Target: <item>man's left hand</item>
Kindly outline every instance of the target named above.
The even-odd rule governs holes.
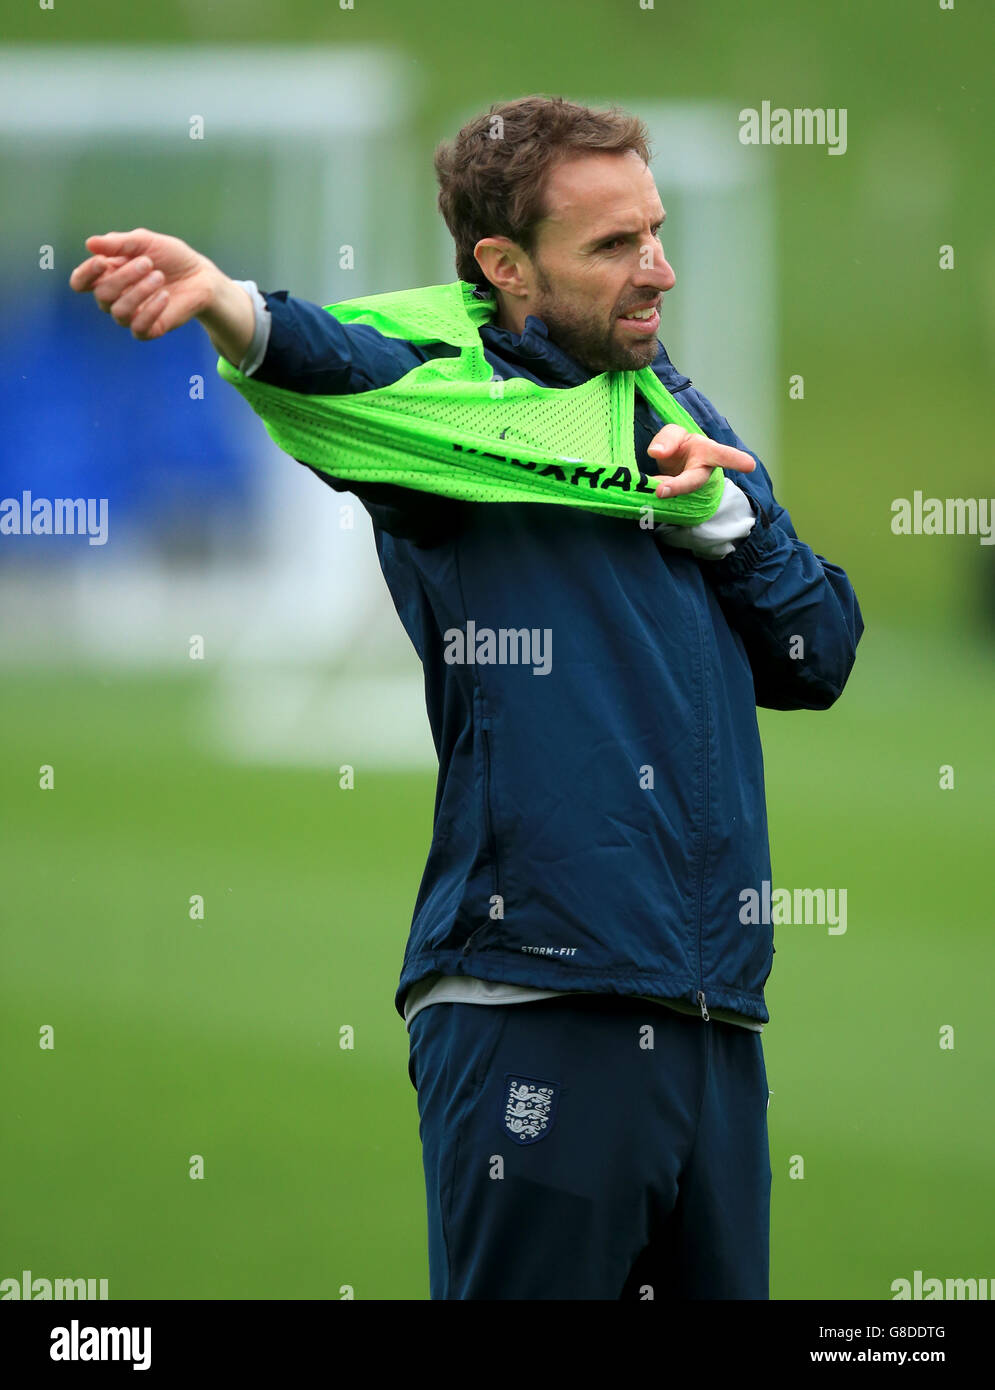
[[[755,460],[746,452],[714,441],[704,435],[692,434],[677,424],[668,424],[657,433],[648,447],[649,456],[660,463],[664,476],[650,475],[657,482],[656,497],[661,498],[691,493],[707,483],[715,467],[742,472],[752,472],[756,466]]]

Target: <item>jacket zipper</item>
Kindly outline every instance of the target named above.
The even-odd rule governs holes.
[[[703,985],[702,936],[702,916],[705,869],[707,856],[709,802],[709,766],[710,728],[707,660],[699,610],[696,597],[692,595],[691,600],[694,609],[696,628],[698,633],[702,678],[703,755],[703,819],[697,897],[697,943],[699,986]],[[704,1021],[709,1021],[703,989],[699,987],[696,995]]]
[[[702,700],[704,733],[703,746],[703,815],[701,857],[697,896],[697,947],[699,984],[703,984],[702,943],[702,912],[704,877],[707,854],[707,839],[709,804],[708,754],[710,725],[707,692],[707,660],[700,613],[696,597],[692,596],[691,600],[699,643],[699,648],[702,676]],[[704,1022],[710,1020],[703,989],[698,988],[696,997]],[[639,389],[652,414],[656,408],[656,403],[649,398],[652,393]],[[661,387],[665,396],[678,405],[659,379],[654,371],[655,384]],[[692,382],[686,378],[684,385],[675,389],[682,390]]]
[[[493,867],[493,891],[495,896],[500,896],[499,884],[500,878],[496,843],[491,812],[491,754],[489,733],[491,728],[491,719],[488,715],[481,718],[481,728],[484,756],[483,781],[483,790],[485,825],[488,849]],[[462,955],[468,954],[476,937],[490,926],[490,918],[488,921],[473,931],[462,949]]]

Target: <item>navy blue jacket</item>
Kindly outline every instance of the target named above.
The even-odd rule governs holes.
[[[752,532],[722,561],[699,560],[636,522],[556,504],[468,504],[392,485],[348,483],[313,470],[336,490],[357,494],[372,517],[379,562],[401,620],[423,664],[428,715],[439,761],[432,841],[419,891],[395,1002],[400,1013],[407,988],[434,971],[537,987],[679,998],[768,1021],[764,990],[774,955],[772,927],[740,922],[741,892],[771,879],[762,754],[755,709],[826,709],[840,696],[864,625],[847,575],[799,540],[759,458],[753,474],[729,474],[750,499],[757,518]],[[392,383],[421,361],[456,349],[386,338],[368,326],[341,324],[323,309],[280,292],[265,296],[272,318],[271,337],[257,379],[305,393],[359,392]],[[557,388],[578,385],[591,374],[556,346],[539,317],[529,316],[522,335],[487,325],[480,334],[495,373]],[[545,676],[522,664],[448,664],[446,630],[465,629],[470,619],[480,628],[550,630],[552,663]],[[708,436],[740,449],[748,447],[659,347],[653,369]],[[637,393],[634,444],[640,469],[658,473],[645,449],[662,423]]]

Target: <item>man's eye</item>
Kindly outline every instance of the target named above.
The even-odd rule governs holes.
[[[601,248],[606,250],[615,245],[621,244],[621,238],[614,238],[602,243]],[[653,235],[655,239],[659,239],[663,224],[661,222],[653,231]]]

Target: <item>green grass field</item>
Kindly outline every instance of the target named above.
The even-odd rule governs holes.
[[[62,673],[7,675],[1,698],[4,873],[2,1044],[3,1267],[0,1275],[109,1277],[111,1298],[336,1298],[345,1284],[361,1299],[427,1298],[425,1215],[415,1097],[406,1073],[406,1031],[391,1002],[431,826],[432,777],[360,774],[355,791],[340,791],[332,773],[249,769],[214,760],[202,750],[199,682]],[[991,742],[987,734],[995,674],[970,645],[928,648],[876,632],[862,649],[845,699],[830,713],[762,714],[776,884],[847,887],[847,933],[797,926],[779,928],[766,1042],[773,1172],[772,1297],[888,1299],[891,1281],[918,1268],[937,1276],[995,1276],[986,1221],[994,1126],[989,1103],[994,1057],[989,989],[995,959],[989,893]],[[939,764],[955,766],[955,789],[938,790]],[[204,895],[204,922],[189,920],[188,899]],[[38,789],[40,765],[55,767],[54,790]],[[937,1045],[943,1024],[956,1029],[952,1052]],[[339,1048],[340,1026],[355,1028],[354,1050]],[[204,1180],[187,1176],[193,1154],[204,1156]],[[804,1157],[805,1179],[788,1178],[792,1155]],[[54,1027],[55,1049],[39,1048],[41,1026]]]

